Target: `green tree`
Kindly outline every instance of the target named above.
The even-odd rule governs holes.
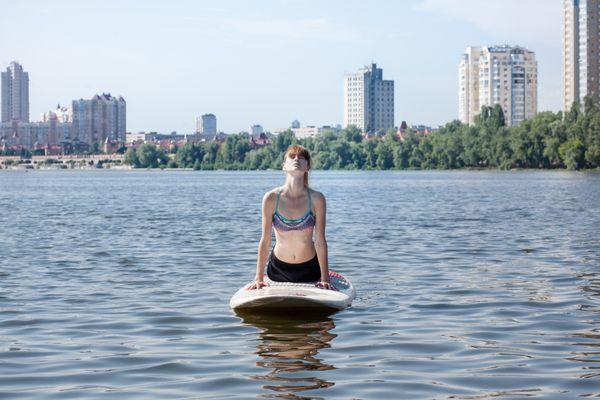
[[[581,168],[584,166],[585,158],[585,147],[582,142],[578,139],[572,139],[567,142],[563,143],[559,148],[560,154],[566,165],[568,170],[576,170]]]
[[[491,132],[497,132],[499,128],[504,127],[505,125],[505,119],[504,114],[502,108],[498,103],[492,107],[486,106],[482,107],[480,112],[475,118],[475,124],[477,127],[486,129]]]
[[[202,159],[202,164],[205,165],[209,165],[207,164],[213,165],[217,159],[217,155],[219,151],[219,146],[216,142],[212,142],[206,147],[206,151]]]
[[[411,150],[411,151],[408,162],[410,168],[417,169],[421,168],[421,166],[423,162],[423,154],[420,148],[420,146],[413,146]]]
[[[247,139],[243,138],[240,138],[236,143],[234,147],[233,156],[235,162],[239,163],[243,163],[245,159],[247,153],[252,150],[250,143]]]
[[[334,155],[327,151],[323,151],[316,154],[313,160],[314,168],[319,169],[328,170],[334,167],[336,160]]]
[[[365,161],[364,165],[366,169],[372,169],[376,168],[377,164],[377,159],[378,155],[376,153],[376,148],[379,142],[378,139],[371,138],[362,142],[365,156]]]
[[[353,142],[358,143],[362,142],[363,138],[362,132],[361,132],[359,128],[354,125],[351,125],[342,130],[340,137],[348,142]]]
[[[331,145],[331,152],[334,159],[334,168],[345,168],[348,164],[352,164],[353,160],[352,161],[351,147],[350,143],[344,139],[338,139],[340,140],[333,141]]]
[[[479,167],[482,157],[482,152],[479,145],[479,133],[478,129],[474,127],[471,127],[463,132],[462,133],[462,141],[464,148],[462,152],[459,157],[460,161],[464,166],[469,167]]]
[[[366,160],[365,155],[362,144],[363,143],[353,142],[350,149],[350,155],[352,162],[348,166],[358,169],[363,169]]]
[[[559,150],[561,143],[559,138],[555,136],[548,136],[544,138],[544,146],[543,155],[546,160],[548,160],[548,166],[555,168],[562,164],[562,161]]]
[[[124,158],[124,163],[133,166],[134,168],[138,168],[140,167],[140,163],[137,154],[136,150],[133,148],[129,148],[126,152]]]
[[[591,168],[596,168],[600,167],[600,139],[597,134],[594,140],[588,145],[585,151],[585,160]]]
[[[286,131],[282,132],[275,136],[273,140],[272,145],[277,153],[284,153],[290,145],[291,145],[295,142],[295,138],[293,133],[290,129]]]
[[[188,168],[192,168],[197,161],[202,162],[205,154],[205,148],[201,145],[196,144],[192,143],[187,143],[178,149],[175,158],[176,163],[181,167]]]
[[[376,157],[377,155],[376,164],[377,168],[382,170],[386,170],[390,169],[394,166],[393,157],[393,147],[385,140],[380,141],[375,149]]]
[[[160,166],[166,166],[168,159],[166,155],[163,150],[158,150],[155,145],[149,144],[143,144],[136,151],[139,162],[140,167],[145,168],[157,168]]]
[[[576,123],[579,117],[580,111],[580,105],[577,101],[572,104],[570,109],[564,116],[565,122],[569,124],[573,124]]]
[[[407,141],[401,143],[394,148],[393,159],[395,169],[405,169],[409,168],[409,161],[412,151],[411,144]]]

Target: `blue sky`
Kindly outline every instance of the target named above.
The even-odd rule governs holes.
[[[130,0],[30,1],[3,1],[0,16],[0,67],[4,70],[10,61],[19,61],[30,74],[30,111],[32,120],[38,120],[41,113],[77,98],[91,98],[95,93],[107,92],[125,97],[127,104],[127,130],[189,133],[194,130],[196,116],[206,113],[216,113],[219,129],[229,133],[238,132],[258,123],[270,130],[288,126],[295,118],[305,125],[342,124],[343,115],[343,75],[372,62],[383,68],[384,79],[395,79],[395,118],[397,126],[404,119],[410,124],[440,125],[457,117],[457,69],[460,56],[467,46],[510,43],[522,45],[536,52],[539,76],[539,110],[559,110],[561,106],[561,80],[562,0],[431,0],[365,1],[343,0],[184,1]]]

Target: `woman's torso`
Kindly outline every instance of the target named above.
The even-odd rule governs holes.
[[[312,259],[316,255],[313,239],[314,228],[316,221],[316,216],[313,209],[313,203],[311,194],[312,190],[307,189],[306,195],[295,199],[290,199],[286,198],[281,189],[276,189],[277,198],[273,216],[273,225],[276,239],[276,243],[273,251],[276,257],[281,260],[288,263],[301,263]]]

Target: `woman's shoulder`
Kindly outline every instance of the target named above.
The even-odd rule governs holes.
[[[311,196],[311,200],[314,202],[315,201],[319,202],[323,202],[325,201],[325,197],[324,194],[318,191],[311,188],[309,190]]]
[[[266,192],[263,197],[263,202],[274,202],[276,199],[277,195],[280,191],[281,189],[280,187],[276,187]]]

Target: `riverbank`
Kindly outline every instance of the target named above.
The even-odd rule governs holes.
[[[88,165],[78,166],[72,166],[63,164],[41,165],[34,166],[26,164],[24,165],[17,165],[4,168],[0,165],[0,172],[37,171],[80,171],[84,170],[91,171],[111,170],[118,171],[143,172],[161,172],[165,171],[176,172],[268,172],[280,171],[273,169],[257,169],[253,170],[245,169],[212,169],[200,170],[192,168],[137,168],[127,165],[110,165],[92,166]],[[314,169],[310,172],[340,172],[344,173],[377,172],[451,172],[577,172],[581,173],[592,172],[600,172],[600,168],[596,168],[575,170],[570,170],[566,168],[542,169],[520,168],[503,169],[495,168],[455,168],[453,169],[389,169],[385,170],[371,169],[354,170],[342,169]]]

